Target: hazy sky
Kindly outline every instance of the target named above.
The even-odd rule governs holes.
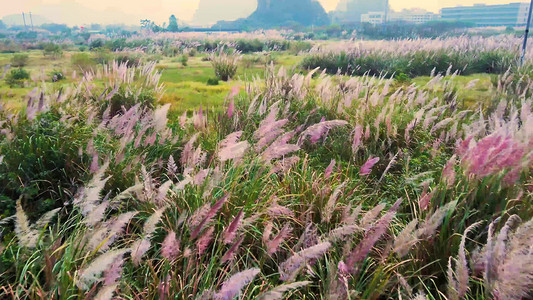
[[[17,14],[23,11],[41,15],[53,22],[60,23],[66,23],[70,25],[78,25],[92,23],[115,23],[138,24],[140,18],[148,18],[160,23],[168,20],[169,15],[174,14],[180,19],[186,21],[191,20],[200,0],[14,0],[0,0],[0,17],[11,14]],[[410,0],[390,0],[391,7],[395,10],[418,7],[437,12],[441,7],[461,5],[471,5],[475,3],[500,4],[514,2],[524,2],[524,0]],[[339,0],[319,0],[327,11],[334,10]],[[254,0],[241,0],[245,2]]]

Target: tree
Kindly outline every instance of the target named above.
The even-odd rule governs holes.
[[[173,32],[177,32],[178,30],[178,25],[177,20],[174,14],[169,17],[169,23],[168,28],[167,26],[168,31]]]

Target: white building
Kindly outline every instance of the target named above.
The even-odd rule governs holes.
[[[361,23],[381,24],[385,22],[386,19],[389,22],[406,22],[419,24],[424,23],[431,21],[438,20],[439,16],[431,12],[421,9],[417,9],[405,10],[405,9],[400,12],[389,11],[389,13],[383,12],[370,12],[361,15]]]
[[[384,12],[369,12],[365,14],[362,14],[361,17],[361,23],[381,24],[384,23],[386,13]]]

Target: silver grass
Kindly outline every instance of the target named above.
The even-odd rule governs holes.
[[[154,127],[157,132],[159,132],[163,131],[166,127],[168,121],[167,116],[168,111],[170,107],[170,104],[166,104],[154,111],[154,115],[153,117],[154,123]]]
[[[78,287],[85,290],[89,289],[94,282],[99,281],[102,273],[109,268],[117,258],[121,258],[122,256],[130,251],[130,249],[119,249],[113,250],[100,255],[94,260],[84,269],[80,271],[79,276],[76,282]]]
[[[243,287],[253,280],[259,273],[261,271],[257,268],[253,268],[237,273],[224,282],[220,290],[214,295],[214,299],[223,300],[230,300],[239,295]]]
[[[408,253],[412,246],[416,244],[418,240],[415,230],[418,223],[418,219],[414,219],[409,222],[395,239],[394,242],[393,251],[400,257],[404,257]]]
[[[19,241],[19,244],[24,247],[33,248],[36,246],[38,239],[39,235],[39,231],[43,229],[58,212],[61,208],[57,208],[46,213],[42,216],[40,218],[35,224],[31,225],[26,214],[23,209],[21,203],[20,198],[16,203],[15,226],[15,233]]]
[[[157,210],[146,220],[144,225],[143,230],[145,236],[150,236],[157,228],[157,224],[159,223],[164,212],[167,208],[167,206],[166,206]]]
[[[264,300],[274,300],[283,299],[283,293],[296,289],[306,286],[312,283],[311,281],[301,281],[297,282],[280,285],[267,292],[266,291],[263,295],[259,296],[259,299]]]
[[[113,295],[115,291],[118,286],[118,284],[114,284],[110,285],[107,285],[103,286],[95,296],[93,299],[94,300],[109,300],[113,299]]]
[[[296,253],[290,257],[284,262],[279,265],[280,279],[284,281],[289,281],[294,279],[301,268],[304,267],[307,262],[311,260],[316,259],[324,255],[328,251],[331,246],[331,242],[323,242],[308,248],[306,248]]]
[[[143,239],[139,239],[133,243],[129,251],[131,251],[131,258],[134,264],[134,265],[138,266],[140,264],[141,260],[145,253],[149,250],[151,246],[151,241],[147,238],[141,238]]]
[[[363,216],[360,222],[360,227],[364,228],[368,228],[376,219],[380,213],[385,207],[386,205],[383,203],[376,206],[366,213]]]
[[[345,225],[331,230],[327,236],[327,239],[332,242],[333,242],[344,239],[347,237],[351,236],[357,232],[363,231],[363,228],[362,228],[357,225],[352,225]]]
[[[19,241],[19,244],[24,247],[32,248],[36,245],[38,237],[38,232],[32,229],[27,216],[23,209],[21,204],[21,200],[19,199],[16,204],[16,209],[15,232]]]
[[[330,196],[323,211],[322,217],[322,221],[328,223],[330,222],[333,212],[335,209],[336,203],[340,193],[341,193],[342,189],[346,186],[347,182],[348,181],[345,181],[335,189],[333,193]]]
[[[442,223],[445,217],[449,212],[455,208],[457,201],[452,201],[444,206],[437,209],[420,227],[417,232],[417,238],[426,238],[430,237],[435,233],[437,229]]]

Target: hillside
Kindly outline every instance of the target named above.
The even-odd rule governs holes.
[[[258,0],[257,9],[247,19],[240,19],[234,22],[220,22],[215,26],[225,28],[240,28],[244,27],[257,28],[269,28],[293,25],[299,25],[308,26],[315,25],[320,26],[329,24],[329,18],[321,4],[315,0]]]

